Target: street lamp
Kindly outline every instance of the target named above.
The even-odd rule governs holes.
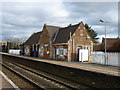
[[[104,45],[105,51],[105,64],[109,64],[107,62],[107,57],[106,53],[107,49],[106,36],[106,24],[109,22],[101,20],[99,21],[103,23],[104,23],[105,27],[105,47]]]

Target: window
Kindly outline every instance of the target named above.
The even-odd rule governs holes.
[[[83,32],[83,30],[80,30],[80,32]]]
[[[83,30],[80,30],[80,36],[83,36]]]
[[[62,55],[64,55],[64,49],[62,45],[59,50],[59,54]]]
[[[83,36],[83,33],[80,33],[80,36]]]
[[[68,49],[64,49],[64,55],[68,56],[67,55],[68,53]]]
[[[56,48],[56,54],[59,55],[59,48]]]
[[[88,46],[84,46],[84,49],[88,50]]]
[[[40,50],[40,52],[44,52],[44,47],[41,47]]]
[[[25,49],[25,53],[28,54],[29,54],[30,51],[28,45]]]
[[[82,46],[78,46],[78,48],[82,49]]]

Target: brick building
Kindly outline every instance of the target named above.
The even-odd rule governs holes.
[[[53,48],[52,44],[55,34],[59,29],[60,27],[48,25],[44,24],[42,32],[39,43],[40,48],[39,49],[39,57],[48,58],[52,58],[53,51],[52,53],[53,50]]]
[[[33,33],[27,40],[24,44],[23,42],[23,45],[20,46],[23,48],[21,48],[24,55],[36,57],[38,57],[39,46],[39,42],[41,37],[41,33],[43,32],[36,32],[38,33]]]
[[[58,32],[57,32],[53,42],[53,46],[55,50],[54,51],[54,59],[58,59],[71,61],[74,60],[78,60],[78,50],[81,49],[88,49],[89,53],[89,57],[90,55],[90,54],[93,49],[93,42],[91,38],[90,38],[86,29],[83,23],[83,22],[80,23],[75,25],[71,25],[71,24],[67,27],[64,28],[60,28]]]
[[[0,42],[0,52],[7,52],[8,50],[7,45],[8,44],[4,42]]]
[[[71,24],[68,26],[63,28],[61,27],[53,26],[44,24],[43,28],[41,32],[35,33],[24,43],[24,47],[25,55],[34,56],[42,57],[45,58],[49,58],[61,60],[74,61],[78,59],[78,50],[81,49],[87,49],[89,52],[89,57],[90,55],[90,54],[93,49],[93,42],[91,38],[90,38],[88,33],[83,23],[84,22],[81,22],[75,25],[71,25]]]
[[[106,38],[107,53],[108,52],[120,52],[120,38],[119,37],[117,38]],[[102,43],[98,45],[95,45],[94,47],[94,51],[105,51],[105,47],[104,49],[105,45],[105,38],[102,38]]]

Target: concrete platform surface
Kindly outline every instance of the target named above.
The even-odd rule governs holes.
[[[16,90],[21,90],[7,77],[1,70],[0,72],[0,90],[7,90],[5,89],[15,90],[18,89]]]
[[[2,88],[11,88],[9,89],[14,88],[6,79],[2,77]]]

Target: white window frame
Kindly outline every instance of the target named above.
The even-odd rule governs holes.
[[[68,56],[66,54],[68,51],[68,49],[64,49],[64,56]]]
[[[64,47],[62,46],[60,46],[59,51],[59,55],[62,56],[64,55]]]
[[[56,55],[59,55],[59,48],[56,48]]]

